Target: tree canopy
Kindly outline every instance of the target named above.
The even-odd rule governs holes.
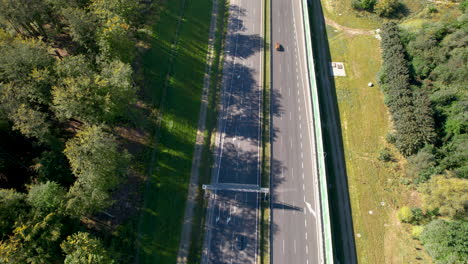
[[[468,258],[468,248],[467,244],[468,230],[468,222],[455,221],[451,222],[447,222],[443,220],[434,220],[426,226],[420,236],[420,238],[429,254],[433,257],[436,263],[445,264],[464,264]]]

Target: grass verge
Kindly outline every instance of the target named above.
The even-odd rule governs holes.
[[[202,152],[197,202],[194,209],[194,213],[190,247],[188,259],[188,263],[201,263],[202,249],[204,237],[207,200],[205,199],[202,185],[210,182],[211,178],[212,165],[214,162],[213,149],[214,151],[214,142],[213,135],[215,135],[217,122],[218,112],[217,108],[222,77],[223,61],[223,52],[227,27],[228,11],[228,0],[218,0],[218,9],[217,24],[214,47],[214,55],[211,73],[210,86],[207,109],[206,128],[204,138],[204,144]]]
[[[148,150],[146,156],[149,163],[150,173],[144,196],[145,201],[141,216],[139,228],[139,252],[137,256],[139,263],[175,263],[177,254],[190,174],[191,163],[196,135],[198,117],[207,49],[207,44],[210,21],[211,0],[188,1],[181,0],[162,3],[161,11],[158,23],[153,27],[152,47],[145,56],[142,63],[146,89],[152,99],[153,107],[157,109],[159,118],[152,124],[156,137],[152,148]]]
[[[368,82],[377,83],[376,76],[381,66],[380,43],[374,36],[352,35],[329,26],[326,26],[332,61],[345,62],[347,77],[335,77],[335,84],[340,117],[353,221],[358,259],[359,263],[431,263],[430,257],[425,253],[417,240],[413,240],[407,226],[399,222],[395,216],[396,210],[402,205],[415,205],[419,202],[417,193],[402,184],[404,177],[403,169],[405,162],[393,147],[386,142],[385,136],[392,128],[389,114],[384,102],[383,95],[378,86],[372,87],[367,86]],[[358,12],[350,10],[350,0],[334,1],[334,7],[330,8],[329,0],[323,2],[325,16],[344,26],[365,29],[378,28],[384,20],[378,18],[358,17]],[[409,24],[414,19],[418,18],[421,11],[420,1],[409,2],[405,0],[411,12],[404,22]],[[392,150],[398,161],[393,163],[385,163],[378,159],[381,150],[386,147]]]
[[[270,188],[270,161],[271,157],[270,132],[270,90],[271,86],[270,55],[271,38],[270,33],[270,8],[271,0],[264,0],[265,4],[264,29],[264,54],[263,87],[264,87],[263,94],[263,120],[262,124],[263,128],[262,139],[262,172],[261,183],[262,187]],[[270,264],[270,209],[269,202],[262,200],[260,214],[260,263],[265,264]]]

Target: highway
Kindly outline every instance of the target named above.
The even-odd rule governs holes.
[[[215,162],[212,174],[212,185],[228,186],[234,184],[239,184],[257,187],[260,183],[261,120],[262,104],[263,36],[263,0],[230,0],[228,28],[226,37],[222,83],[216,142]],[[209,196],[206,220],[206,229],[203,248],[202,263],[240,263],[245,264],[257,262],[258,250],[258,231],[259,193],[242,191],[236,190],[215,190],[206,192]]]
[[[271,260],[273,264],[294,263],[323,263],[322,234],[316,157],[312,113],[305,48],[304,33],[301,4],[300,0],[272,0],[272,18],[271,33],[273,45],[277,42],[281,44],[283,49],[279,51],[272,50],[272,139],[272,177],[271,181],[272,193],[271,203],[272,211],[272,243]]]

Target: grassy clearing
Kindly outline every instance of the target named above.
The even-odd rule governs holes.
[[[378,40],[372,36],[352,36],[327,25],[327,30],[332,60],[344,62],[347,76],[335,78],[335,82],[341,122],[342,133],[351,201],[353,224],[356,237],[356,245],[359,263],[431,263],[431,259],[424,251],[418,241],[412,239],[409,232],[409,226],[399,223],[395,216],[396,209],[404,204],[417,205],[418,198],[415,192],[402,184],[404,159],[398,155],[395,149],[385,141],[385,137],[391,128],[390,117],[387,109],[383,101],[383,95],[378,86],[368,87],[367,82],[377,83],[376,76],[381,65],[380,44]],[[344,26],[364,29],[378,28],[382,20],[371,17],[356,17],[356,12],[350,10],[350,0],[333,1],[334,8],[330,8],[330,0],[324,0],[323,5],[325,15]],[[397,162],[391,163],[385,163],[378,160],[379,152],[385,147],[390,148],[396,157]],[[410,18],[404,22],[410,24],[422,17],[417,13],[410,13]],[[412,10],[421,11],[420,1],[415,1],[408,7]]]
[[[206,184],[210,182],[212,165],[214,161],[213,157],[214,142],[211,137],[215,134],[217,121],[217,109],[220,87],[222,78],[223,58],[222,52],[223,50],[227,26],[228,12],[228,0],[218,0],[218,12],[216,34],[216,39],[214,45],[214,55],[211,74],[210,87],[207,109],[206,129],[204,137],[204,146],[202,152],[197,203],[194,209],[194,213],[191,240],[191,244],[188,259],[188,263],[200,263],[201,259],[205,227],[205,221],[207,201],[204,196],[202,188],[202,184]]]
[[[148,187],[145,192],[145,203],[140,222],[139,263],[175,263],[177,254],[190,174],[191,163],[196,135],[198,117],[207,49],[207,44],[210,20],[211,1],[207,0],[188,1],[182,0],[164,1],[158,24],[153,28],[154,34],[150,49],[144,57],[142,64],[148,97],[152,98],[153,106],[160,110],[160,125],[154,124],[156,135],[156,147],[155,159],[147,158],[152,164],[148,165],[153,168],[149,177]],[[178,27],[179,17],[183,17],[182,21]]]
[[[261,183],[262,187],[270,187],[270,159],[271,155],[270,136],[270,83],[271,76],[270,65],[270,48],[271,44],[270,33],[270,0],[265,0],[264,33],[264,56],[263,85],[264,89],[263,94],[263,118],[262,123],[263,129],[262,136],[263,134],[262,143],[262,174]],[[268,201],[262,201],[261,205],[260,220],[260,263],[265,264],[270,264],[270,208]]]
[[[370,29],[374,29],[379,27],[382,22],[382,19],[376,15],[365,11],[358,11],[354,10],[351,6],[352,0],[322,0],[322,4],[326,17],[331,19],[342,25],[353,28]],[[400,0],[405,6],[409,17],[416,14],[424,8],[427,4],[427,0]]]

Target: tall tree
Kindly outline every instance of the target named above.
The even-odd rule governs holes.
[[[104,209],[108,204],[108,191],[114,188],[119,182],[122,176],[126,173],[130,158],[129,154],[125,151],[120,150],[114,137],[104,131],[103,127],[97,126],[89,126],[80,131],[76,136],[66,143],[65,153],[70,162],[73,174],[78,178],[69,192],[69,200],[67,206],[67,211],[74,216],[80,216],[92,213],[96,211]]]
[[[434,176],[425,184],[420,187],[424,198],[424,207],[429,210],[438,209],[441,215],[452,217],[467,217],[468,201],[468,180],[456,178],[449,178],[442,176]]]
[[[420,236],[420,238],[423,243],[425,248],[428,252],[438,264],[464,264],[468,258],[468,247],[467,243],[468,231],[468,222],[457,221],[451,222],[447,222],[443,220],[434,220],[426,226]]]
[[[14,128],[20,131],[24,136],[36,138],[43,143],[51,140],[51,129],[50,118],[47,112],[51,99],[50,88],[54,81],[53,75],[50,71],[53,65],[54,60],[48,53],[47,46],[41,41],[30,39],[13,38],[6,34],[0,41],[2,44],[0,47],[0,84],[0,93],[1,107],[8,117],[14,123]]]
[[[9,235],[13,228],[14,222],[19,220],[21,216],[23,216],[27,208],[25,204],[25,195],[14,190],[8,189],[0,189],[0,240]]]
[[[125,110],[136,98],[136,90],[134,86],[131,82],[131,76],[132,72],[130,66],[117,61],[113,61],[109,63],[104,63],[100,74],[93,70],[92,66],[88,63],[85,57],[80,55],[66,58],[57,65],[57,71],[61,81],[59,85],[53,87],[52,91],[54,108],[57,116],[68,119],[73,118],[92,123],[97,123],[106,121],[111,123],[116,118],[125,114]]]
[[[61,245],[62,249],[66,255],[64,263],[67,264],[110,264],[114,263],[114,262],[100,241],[92,237],[91,237],[89,233],[82,232],[78,232],[68,237]]]
[[[54,182],[47,182],[36,184],[31,186],[28,194],[27,201],[34,209],[45,213],[49,213],[59,211],[65,200],[65,196],[66,192],[65,188]]]
[[[0,263],[52,263],[52,261],[61,259],[60,250],[58,242],[60,241],[63,223],[61,223],[62,217],[55,213],[45,214],[36,214],[32,212],[30,217],[26,220],[17,222],[13,231],[13,234],[6,240],[0,241]]]

